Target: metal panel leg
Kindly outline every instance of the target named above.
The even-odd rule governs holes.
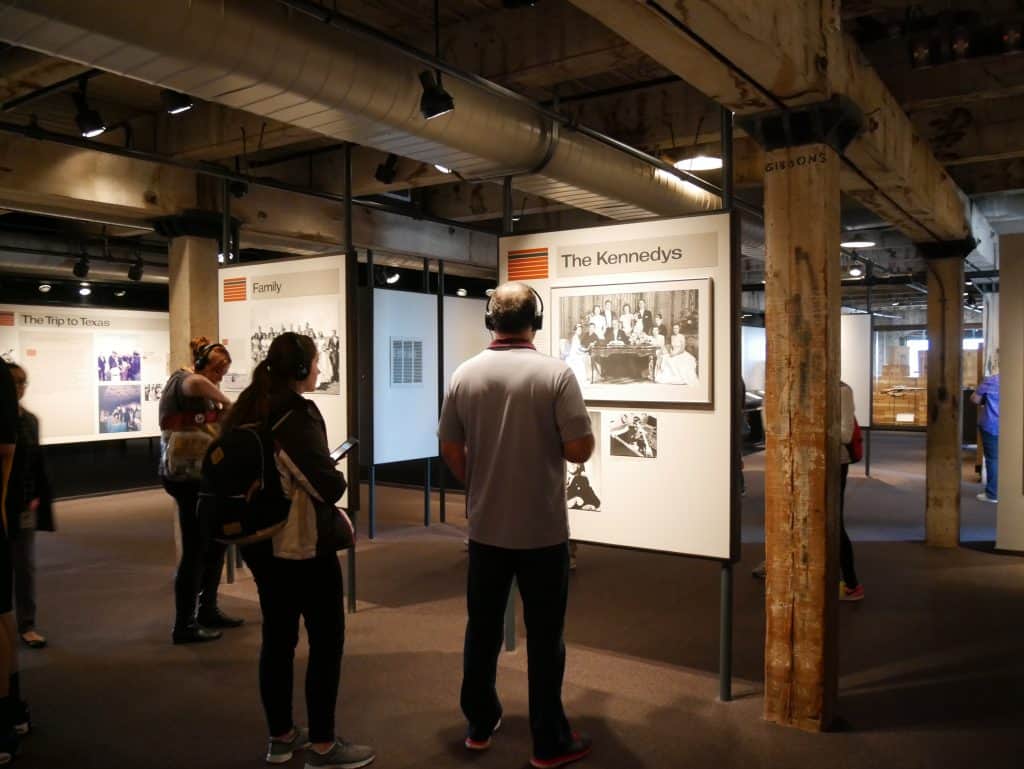
[[[720,621],[720,688],[719,701],[728,702],[732,700],[732,659],[733,645],[732,641],[733,627],[733,565],[729,562],[722,563],[721,578]]]

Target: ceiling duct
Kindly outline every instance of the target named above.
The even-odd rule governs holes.
[[[453,78],[444,81],[457,106],[454,111],[427,122],[420,113],[422,65],[407,57],[393,55],[358,35],[329,27],[270,0],[193,0],[189,2],[125,3],[120,0],[35,0],[31,3],[0,0],[0,40],[136,79],[354,143],[456,170],[466,180],[513,175],[515,188],[617,219],[677,215],[719,208],[720,198],[573,130],[559,130],[529,106]]]

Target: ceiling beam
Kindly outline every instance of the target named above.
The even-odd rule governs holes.
[[[928,142],[937,159],[947,167],[988,161],[1007,160],[1024,157],[1024,91],[1020,95],[911,112],[911,118],[922,138]]]
[[[932,155],[927,145],[919,140],[908,117],[871,67],[867,66],[853,39],[838,32],[838,19],[831,14],[835,4],[821,0],[775,0],[760,2],[694,0],[683,5],[659,5],[653,0],[643,5],[627,0],[571,0],[615,30],[712,99],[742,114],[817,102],[841,93],[856,103],[867,117],[867,128],[847,149],[846,158],[864,177],[858,199],[915,238],[929,240],[962,238],[969,232],[965,198]]]

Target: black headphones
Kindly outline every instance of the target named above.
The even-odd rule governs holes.
[[[292,332],[288,332],[296,349],[298,355],[295,369],[293,373],[294,379],[297,381],[305,380],[309,375],[311,370],[312,361],[306,362],[306,352],[299,340],[299,334]]]
[[[544,308],[544,303],[539,293],[531,286],[527,286],[535,298],[535,313],[531,321],[531,327],[534,332],[539,331],[543,328]],[[494,331],[496,326],[495,321],[491,307],[494,293],[492,292],[488,297],[484,318],[485,326],[489,331]]]
[[[211,353],[218,348],[222,349],[230,362],[230,355],[224,345],[217,343],[211,343],[202,346],[197,350],[194,362],[194,370],[197,372],[202,371],[209,363],[209,358]]]

